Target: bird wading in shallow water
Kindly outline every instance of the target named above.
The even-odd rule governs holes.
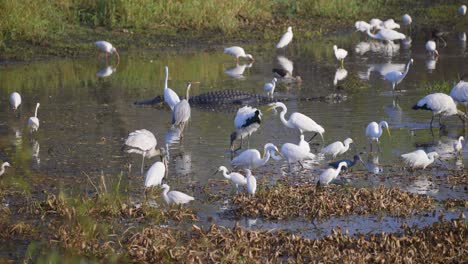
[[[169,73],[168,66],[165,66],[165,76],[164,95],[164,101],[167,103],[171,110],[173,110],[175,106],[176,105],[180,102],[180,98],[179,97],[172,89],[168,87],[168,81]]]
[[[267,143],[264,147],[263,157],[261,156],[259,151],[255,149],[250,149],[246,150],[236,157],[230,162],[233,167],[241,167],[245,169],[254,169],[262,166],[267,163],[271,156],[271,151],[273,151],[279,155],[283,155],[279,151],[277,147],[271,143]]]
[[[219,173],[217,172],[222,172],[224,177],[233,183],[236,187],[237,193],[239,189],[239,186],[245,186],[247,183],[247,179],[242,174],[235,172],[228,173],[228,169],[224,166],[220,166],[216,172],[214,174]]]
[[[450,93],[450,95],[454,100],[455,102],[463,104],[465,109],[465,114],[468,114],[468,82],[464,81],[465,80],[460,80],[452,89]]]
[[[441,93],[434,93],[426,96],[419,100],[412,108],[414,111],[419,109],[432,111],[432,116],[430,126],[432,129],[433,119],[434,121],[434,116],[439,115],[439,125],[442,126],[441,121],[441,117],[444,116],[459,115],[466,118],[465,114],[461,111],[457,109],[456,103],[454,102],[453,98],[448,95]]]
[[[379,138],[382,134],[383,130],[383,127],[385,127],[390,138],[390,136],[391,136],[388,124],[386,121],[382,121],[378,124],[375,122],[370,122],[366,128],[366,136],[370,141],[370,151],[372,152],[373,145],[373,141],[377,142],[378,151],[380,151],[379,142]]]
[[[38,109],[40,105],[40,103],[37,103],[36,106],[35,111],[35,115],[33,117],[29,117],[28,121],[28,125],[30,129],[31,132],[34,132],[38,130],[40,123],[38,117],[37,118]]]
[[[181,129],[181,139],[183,136],[183,132],[186,124],[190,118],[191,114],[191,110],[189,102],[189,92],[191,87],[191,83],[189,82],[187,86],[186,94],[186,98],[182,100],[174,106],[172,116],[172,125],[179,126]]]
[[[165,155],[165,148],[156,149],[157,141],[153,133],[145,129],[140,129],[142,130],[137,130],[130,133],[125,141],[124,146],[121,148],[127,153],[136,153],[142,155],[141,172],[143,174],[144,166],[144,162],[145,158],[150,158],[159,155]]]
[[[110,43],[106,41],[97,41],[94,43],[95,45],[99,50],[98,55],[98,59],[100,56],[101,52],[105,53],[106,61],[108,60],[108,56],[113,54],[117,54],[116,55],[118,59],[117,66],[120,62],[120,58],[119,53],[118,53],[116,48]]]
[[[224,49],[224,53],[228,54],[235,57],[237,63],[239,62],[239,58],[245,58],[251,61],[254,61],[254,59],[252,55],[250,54],[246,54],[243,48],[238,46],[231,46],[233,47],[226,48]]]
[[[384,80],[386,80],[390,82],[392,86],[392,91],[394,91],[397,84],[399,84],[406,76],[409,70],[411,64],[413,64],[413,59],[409,59],[411,60],[409,61],[404,72],[397,71],[393,71],[389,72],[384,75]]]
[[[424,169],[429,165],[434,162],[435,158],[439,157],[439,155],[437,152],[433,152],[427,153],[423,150],[417,150],[412,152],[401,155],[402,159],[404,160],[405,164],[409,166],[413,169],[420,168]]]
[[[354,155],[353,160],[351,160],[345,159],[336,161],[328,164],[330,166],[336,169],[337,169],[340,163],[342,162],[346,162],[347,166],[346,167],[342,167],[342,170],[345,170],[350,168],[355,165],[358,161],[365,165],[365,164],[359,155]]]
[[[257,187],[257,181],[254,175],[252,175],[252,173],[250,169],[245,169],[246,176],[247,182],[246,186],[247,188],[247,192],[253,197],[255,194]]]
[[[10,104],[13,110],[16,111],[21,104],[22,101],[21,98],[20,94],[18,92],[14,92],[10,95],[9,102],[10,100]]]
[[[333,157],[334,160],[338,154],[339,155],[340,155],[346,152],[349,148],[351,143],[353,143],[353,141],[351,138],[347,138],[342,142],[338,141],[330,144],[322,149],[321,152],[322,153],[326,155],[332,155]]]
[[[244,106],[238,110],[236,116],[234,120],[234,124],[236,129],[230,136],[230,147],[231,151],[236,151],[242,148],[243,139],[248,136],[248,145],[250,141],[250,135],[256,131],[257,131],[260,126],[262,113],[259,109],[248,106]],[[238,139],[242,140],[238,149],[234,150],[234,141]]]
[[[341,68],[344,68],[344,59],[347,57],[348,53],[346,50],[340,48],[340,50],[335,44],[333,47],[335,56],[341,63]]]
[[[288,27],[287,31],[282,36],[276,45],[276,48],[279,49],[280,49],[285,47],[292,41],[293,37],[292,27]]]
[[[188,195],[184,193],[177,191],[169,191],[170,187],[166,184],[162,184],[163,193],[162,191],[162,196],[167,205],[169,205],[169,206],[173,204],[180,205],[188,203],[194,200],[194,197]]]
[[[347,163],[345,162],[341,162],[340,164],[339,162],[338,168],[334,169],[335,168],[329,168],[324,171],[320,174],[317,182],[317,186],[326,185],[327,185],[336,178],[339,174],[343,167],[347,167]]]
[[[463,146],[462,141],[465,141],[463,136],[460,136],[458,139],[453,145],[454,150],[456,154],[462,156],[462,154]]]

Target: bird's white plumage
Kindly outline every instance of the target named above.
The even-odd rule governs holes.
[[[338,60],[344,60],[348,54],[348,52],[346,50],[339,48],[335,45],[333,47],[335,56],[337,59]]]
[[[393,20],[395,19],[388,19],[384,21],[383,21],[381,25],[382,26],[387,29],[395,29],[400,28],[400,25]]]
[[[143,153],[155,148],[157,144],[157,141],[153,133],[145,129],[140,129],[142,130],[137,130],[130,133],[129,134],[124,144],[128,147],[129,147],[126,152],[129,153],[134,153],[143,154]]]
[[[6,171],[5,167],[9,167],[12,166],[8,163],[10,162],[6,162],[2,163],[0,171],[0,176],[2,176],[5,172]]]
[[[406,76],[409,70],[410,66],[413,62],[413,59],[409,59],[411,60],[409,61],[404,72],[394,71],[388,72],[388,73],[384,75],[384,80],[386,80],[390,82],[392,86],[392,90],[394,90],[396,85],[400,83]]]
[[[457,141],[453,144],[454,151],[458,153],[461,153],[463,148],[462,140],[463,141],[464,141],[464,137],[462,136],[460,136]]]
[[[366,137],[367,137],[372,141],[377,141],[378,143],[379,137],[382,135],[383,129],[381,128],[386,127],[388,132],[389,127],[387,122],[386,121],[382,121],[378,124],[375,122],[370,122],[366,128]]]
[[[429,165],[434,162],[435,158],[439,156],[437,152],[433,152],[427,153],[423,150],[417,150],[412,152],[401,155],[405,163],[409,166],[413,168],[417,168],[421,167],[424,169]]]
[[[467,6],[465,5],[461,5],[458,10],[459,14],[461,15],[465,15],[467,11]]]
[[[383,21],[377,18],[372,18],[369,23],[371,25],[371,29],[372,28],[380,27],[383,22]]]
[[[255,116],[255,112],[260,110],[257,110],[259,109],[249,106],[244,106],[238,110],[234,120],[234,124],[236,129],[239,129],[246,125],[246,121],[251,118]],[[261,113],[260,111],[260,115],[261,117]]]
[[[278,79],[274,78],[269,82],[265,83],[264,88],[264,89],[269,95],[273,96],[273,95],[275,88],[277,80]]]
[[[404,14],[402,17],[402,21],[404,25],[410,25],[412,23],[412,19],[410,15],[408,14]]]
[[[346,78],[348,74],[347,70],[343,68],[338,68],[335,73],[334,79],[333,81],[334,85],[337,85],[338,81],[340,81]]]
[[[298,144],[304,151],[309,152],[311,151],[310,146],[308,142],[304,140],[306,139],[305,138],[304,135],[300,135],[300,140]]]
[[[426,96],[419,100],[416,105],[419,107],[425,106],[427,109],[432,111],[434,115],[440,115],[447,116],[454,115],[458,113],[456,105],[452,97],[443,93],[434,93]]]
[[[146,174],[145,181],[145,187],[160,186],[162,183],[162,179],[164,178],[166,170],[166,167],[163,162],[158,161],[153,164],[147,172]]]
[[[466,82],[462,80],[460,80],[452,89],[450,93],[450,95],[456,102],[461,103],[465,105],[465,108],[468,104],[468,82]]]
[[[294,67],[293,66],[293,62],[285,57],[283,56],[277,56],[277,60],[281,68],[288,72],[291,76],[292,77]]]
[[[350,138],[348,138],[343,141],[344,142],[337,141],[333,143],[330,144],[322,149],[321,152],[322,153],[326,155],[332,155],[334,159],[338,155],[340,155],[346,152],[349,148],[351,143],[353,143],[353,140]]]
[[[391,29],[382,28],[375,34],[371,33],[369,28],[368,30],[367,28],[367,34],[372,38],[381,40],[390,41],[401,39],[405,39],[406,37],[405,35],[401,33]]]
[[[179,97],[173,90],[168,87],[168,81],[169,73],[168,66],[165,66],[165,76],[164,95],[164,99],[165,101],[171,109],[172,110],[174,109],[175,105],[176,105],[180,102],[180,98]]]
[[[287,31],[282,36],[278,42],[276,46],[276,48],[283,48],[285,47],[292,41],[293,37],[292,27],[288,27]]]
[[[432,40],[430,40],[426,42],[425,47],[426,49],[429,53],[438,55],[438,52],[436,48],[436,42]]]
[[[94,42],[95,46],[99,48],[100,50],[100,51],[111,54],[115,52],[116,50],[111,43],[110,43],[106,41],[98,41]]]
[[[368,23],[364,21],[359,21],[355,22],[355,25],[356,31],[365,32],[366,32],[368,28],[369,30],[371,27],[372,26]]]
[[[243,48],[238,46],[231,46],[233,47],[226,48],[224,49],[224,53],[228,54],[235,57],[237,61],[240,58],[246,58],[252,60],[253,60],[253,56],[250,54],[246,54]]]
[[[254,177],[249,169],[245,169],[246,174],[247,188],[247,192],[253,196],[255,194],[257,187],[257,182],[255,176]]]
[[[169,191],[170,187],[166,184],[162,184],[163,191],[162,195],[165,202],[169,205],[174,204],[178,205],[185,204],[193,200],[195,198],[184,193],[177,191]]]
[[[270,151],[274,151],[278,153],[279,153],[279,151],[276,146],[271,143],[267,143],[264,147],[264,157],[262,158],[259,151],[255,149],[250,149],[246,150],[236,157],[231,161],[231,165],[234,167],[238,166],[244,168],[244,169],[257,168],[267,163],[270,157]]]
[[[20,94],[17,92],[13,92],[10,96],[9,100],[10,102],[11,107],[15,110],[20,106],[22,101],[21,98]]]
[[[339,174],[342,168],[343,167],[347,167],[347,166],[346,162],[340,162],[337,169],[331,168],[329,168],[322,172],[319,176],[318,180],[321,186],[322,185],[327,185],[336,178]]]
[[[296,162],[300,162],[304,160],[311,160],[315,159],[315,155],[314,154],[309,152],[302,146],[291,143],[286,143],[281,146],[281,147],[280,151],[282,155],[287,161],[289,165]]]
[[[40,107],[40,103],[37,103],[36,106],[35,111],[35,115],[33,117],[29,117],[28,121],[28,125],[30,128],[32,132],[34,132],[38,130],[40,123],[40,122],[37,116],[39,105]]]
[[[218,169],[218,172],[222,172],[224,177],[232,182],[236,187],[246,185],[247,183],[246,176],[245,178],[242,174],[235,172],[228,173],[228,169],[224,166],[220,166]]]

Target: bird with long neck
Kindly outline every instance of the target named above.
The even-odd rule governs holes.
[[[164,94],[164,99],[171,109],[171,110],[180,102],[180,98],[179,97],[173,90],[168,87],[168,81],[169,73],[168,66],[165,66],[165,75]]]
[[[237,166],[241,167],[245,169],[257,168],[267,163],[271,156],[270,154],[271,150],[281,156],[282,155],[279,151],[277,147],[271,143],[266,143],[264,149],[262,158],[259,151],[255,149],[250,149],[246,150],[232,160],[231,163],[232,166]]]
[[[323,185],[327,185],[337,177],[341,171],[343,167],[347,167],[347,163],[343,161],[342,163],[341,161],[336,169],[332,168],[329,168],[320,174],[320,175],[317,182],[317,186]]]
[[[408,73],[410,66],[413,62],[413,59],[410,59],[410,60],[406,66],[406,68],[404,72],[403,73],[399,71],[392,71],[384,75],[384,79],[392,83],[392,91],[396,90],[395,89],[395,86],[401,82],[406,76]]]
[[[1,166],[0,172],[0,176],[4,174],[6,170],[5,167],[10,167],[10,166],[9,162],[4,162]]]
[[[28,122],[28,126],[30,127],[31,131],[32,132],[37,131],[39,127],[40,123],[38,117],[37,118],[38,109],[40,105],[40,103],[37,103],[36,106],[35,111],[35,115],[33,117],[29,117]]]

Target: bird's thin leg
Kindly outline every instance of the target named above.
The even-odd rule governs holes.
[[[379,153],[381,151],[380,148],[380,144],[377,140],[377,152]]]
[[[372,153],[373,149],[373,142],[371,139],[370,144],[370,153]]]
[[[439,127],[442,127],[441,120],[441,115],[439,115]]]
[[[250,133],[248,136],[248,148],[250,148]]]
[[[434,114],[431,119],[430,126],[431,130],[432,128],[433,121],[434,117]]]
[[[344,59],[342,59],[341,62],[341,67],[343,70],[344,66]]]
[[[309,143],[316,137],[318,133],[315,133],[314,136],[313,136],[308,140],[308,144]]]
[[[298,162],[300,165],[303,170],[304,168],[304,167],[302,163],[300,162],[302,161],[298,161]]]
[[[143,174],[144,170],[144,161],[146,153],[147,152],[143,152],[142,157],[141,170],[141,174]]]
[[[290,174],[292,172],[291,168],[291,164],[288,160],[288,166]]]
[[[243,141],[243,137],[242,135],[240,139],[241,141],[239,149],[242,149]]]

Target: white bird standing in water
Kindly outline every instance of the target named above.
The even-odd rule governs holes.
[[[239,58],[245,58],[251,61],[254,61],[254,59],[252,55],[250,54],[246,54],[243,48],[238,46],[231,46],[233,47],[226,48],[224,49],[224,53],[228,54],[235,57],[237,63],[239,62]]]
[[[182,205],[194,200],[194,197],[188,195],[184,193],[177,191],[169,191],[170,187],[166,184],[163,184],[162,187],[163,191],[162,194],[163,198],[168,205],[176,204],[177,205]]]
[[[280,49],[285,47],[292,41],[293,37],[292,27],[288,27],[287,32],[283,34],[279,41],[276,45],[276,48]]]
[[[338,154],[339,155],[340,155],[346,152],[349,148],[351,143],[353,143],[353,140],[350,138],[348,138],[343,141],[344,142],[337,141],[333,143],[330,144],[322,149],[321,152],[322,153],[326,155],[332,155],[334,160]]]
[[[375,34],[371,33],[369,28],[368,30],[367,28],[367,34],[372,38],[385,41],[392,41],[401,39],[402,40],[406,38],[406,36],[405,35],[401,33],[391,29],[382,28]]]
[[[111,55],[115,53],[116,54],[118,59],[118,63],[119,65],[120,59],[119,53],[118,53],[116,48],[110,43],[106,41],[96,41],[94,43],[99,50],[98,57],[99,59],[100,53],[100,52],[104,52],[106,57],[106,61],[108,58],[109,53]]]
[[[315,132],[314,136],[307,142],[309,142],[319,133],[323,142],[323,134],[325,131],[323,127],[319,125],[313,120],[307,116],[301,113],[295,112],[290,115],[289,120],[285,120],[285,115],[287,111],[287,107],[283,103],[279,102],[269,104],[267,111],[271,111],[273,109],[278,108],[278,107],[282,109],[280,115],[280,119],[283,124],[289,128],[298,129],[301,134],[304,132]]]
[[[166,176],[167,169],[167,162],[165,156],[166,155],[161,155],[162,159],[162,161],[155,162],[150,168],[147,172],[145,178],[145,187],[148,188],[154,186],[160,186],[162,183],[163,178]]]
[[[317,183],[317,185],[327,185],[336,178],[339,174],[343,166],[347,168],[347,163],[343,161],[344,162],[339,163],[338,167],[336,169],[334,168],[329,168],[322,172],[319,177]]]
[[[29,117],[28,121],[28,125],[30,128],[31,132],[34,132],[38,130],[40,123],[38,117],[37,118],[38,109],[40,105],[40,103],[37,103],[36,106],[35,111],[35,115],[33,117]]]
[[[21,98],[20,94],[17,92],[13,92],[10,96],[9,100],[10,102],[11,107],[16,111],[21,104],[22,101]]]
[[[246,176],[245,178],[242,174],[235,172],[228,173],[228,169],[224,166],[220,166],[216,172],[214,173],[222,172],[224,177],[232,182],[236,187],[236,188],[238,192],[239,186],[245,186],[247,183]]]
[[[428,110],[432,111],[432,116],[430,124],[431,128],[434,118],[434,116],[439,115],[439,125],[441,125],[440,120],[441,122],[441,116],[448,116],[460,114],[460,115],[464,116],[463,112],[458,110],[455,102],[452,97],[443,93],[434,93],[426,96],[419,100],[412,108],[414,110],[422,109],[423,110]]]
[[[371,151],[372,153],[372,149],[373,141],[376,141],[377,143],[378,149],[380,149],[379,144],[379,138],[382,134],[383,130],[383,127],[385,127],[390,138],[390,132],[388,124],[386,121],[382,121],[378,124],[375,122],[370,122],[366,128],[366,137],[368,137],[370,141]]]
[[[143,173],[144,166],[144,162],[145,158],[149,158],[153,157],[157,155],[162,155],[165,153],[165,149],[163,148],[156,150],[157,141],[153,133],[145,129],[140,129],[142,130],[137,130],[130,133],[127,138],[123,146],[123,150],[128,153],[134,153],[141,154],[142,156],[141,173]]]
[[[417,150],[412,152],[401,155],[405,163],[413,169],[422,167],[422,169],[424,169],[429,165],[434,162],[435,158],[439,157],[439,155],[437,152],[433,152],[427,153],[423,150]]]
[[[0,171],[0,176],[1,176],[5,173],[6,169],[5,167],[9,167],[12,166],[8,163],[10,162],[6,162],[2,163]]]
[[[340,49],[335,45],[333,46],[335,57],[336,55],[337,61],[338,59],[341,63],[341,66],[343,69],[344,65],[344,59],[347,57],[348,53],[346,50],[340,48]]]
[[[257,188],[257,182],[255,176],[253,176],[251,170],[249,169],[245,169],[247,185],[247,192],[252,196],[254,196]]]
[[[435,58],[438,58],[439,56],[439,54],[436,48],[436,42],[434,40],[430,40],[426,42],[425,47],[427,51],[431,56],[435,56]]]
[[[463,146],[462,141],[465,141],[463,136],[460,136],[457,141],[453,144],[454,150],[457,154],[461,155],[462,154]]]
[[[264,89],[270,97],[273,97],[274,92],[277,80],[278,79],[274,78],[269,82],[265,83],[264,88]]]
[[[409,61],[404,72],[394,71],[392,71],[384,75],[384,80],[386,80],[390,82],[392,86],[392,91],[396,90],[395,89],[395,86],[401,82],[406,76],[409,70],[410,66],[413,62],[413,59],[409,59],[411,60]]]
[[[165,76],[164,95],[164,99],[165,101],[171,109],[172,110],[174,109],[175,105],[179,103],[180,102],[180,98],[179,97],[172,89],[168,87],[168,76],[169,78],[168,66],[165,66]]]
[[[281,154],[276,146],[271,143],[267,143],[264,147],[263,157],[261,157],[260,152],[255,149],[250,149],[246,150],[236,157],[230,162],[233,167],[237,166],[246,169],[254,169],[262,166],[267,163],[270,157],[270,151],[273,151],[280,155]]]
[[[308,151],[307,151],[305,146],[303,145],[302,140],[304,138],[301,138],[300,144],[297,145],[292,143],[286,143],[281,146],[280,151],[283,157],[287,160],[288,164],[289,170],[291,170],[291,164],[298,162],[301,167],[304,168],[304,167],[301,162],[301,161],[306,160],[311,160],[315,159],[316,156]],[[273,153],[272,152],[272,157],[276,160],[280,160],[281,158],[282,157],[278,157]]]
[[[464,105],[465,109],[465,113],[468,113],[467,109],[468,105],[468,82],[466,82],[462,80],[460,80],[452,89],[450,93],[450,96],[458,103],[460,103]]]
[[[244,106],[238,110],[236,116],[234,120],[234,124],[236,129],[230,136],[231,141],[230,146],[231,151],[234,151],[234,141],[240,138],[241,142],[239,147],[237,150],[242,148],[243,140],[247,136],[249,142],[251,134],[258,130],[260,126],[261,122],[261,118],[262,114],[259,109],[248,106]]]
[[[182,100],[174,106],[172,116],[172,125],[179,126],[181,127],[181,131],[183,132],[186,124],[190,118],[191,114],[191,110],[189,102],[189,91],[191,87],[191,83],[189,82],[187,86],[186,94],[186,98]],[[181,135],[181,137],[183,137],[183,133]]]

